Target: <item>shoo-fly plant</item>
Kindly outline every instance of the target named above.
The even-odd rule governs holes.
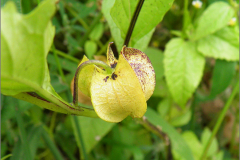
[[[124,46],[123,47],[119,56],[119,60],[115,59],[113,52],[111,48],[111,42],[108,47],[107,56],[107,63],[97,60],[89,60],[84,56],[78,67],[74,79],[73,105],[78,106],[78,89],[80,89],[83,93],[91,98],[92,104],[95,111],[100,118],[106,121],[111,122],[120,122],[129,115],[134,118],[141,118],[145,113],[147,109],[147,105],[146,101],[150,98],[153,93],[155,86],[155,73],[152,65],[149,59],[146,54],[137,49],[131,48]]]

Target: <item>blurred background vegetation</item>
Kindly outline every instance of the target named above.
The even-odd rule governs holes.
[[[43,109],[30,103],[15,99],[11,97],[1,95],[1,156],[11,160],[30,159],[40,160],[65,159],[73,160],[80,159],[117,159],[143,159],[147,160],[152,159],[167,159],[169,152],[174,155],[174,151],[166,151],[166,143],[165,136],[160,136],[137,121],[129,117],[117,124],[105,122],[99,119],[84,117],[78,117],[79,122],[79,126],[74,125],[72,116],[58,113]],[[198,157],[198,149],[205,145],[211,134],[211,131],[215,125],[221,111],[232,92],[233,86],[239,78],[239,66],[236,62],[219,61],[212,58],[207,58],[202,80],[196,92],[193,97],[188,103],[186,109],[181,109],[172,99],[169,92],[164,75],[163,58],[163,53],[166,43],[177,34],[173,31],[182,30],[184,0],[175,0],[172,6],[163,19],[161,23],[157,25],[148,47],[145,51],[151,60],[157,73],[157,84],[153,95],[147,102],[149,107],[156,111],[160,117],[164,119],[180,133],[193,153],[194,157]],[[54,40],[55,49],[52,48],[47,58],[52,84],[57,93],[70,103],[72,98],[71,94],[70,85],[75,73],[77,66],[84,54],[90,59],[102,59],[107,50],[108,43],[113,41],[108,23],[101,12],[102,0],[60,0],[57,6],[57,11],[52,21],[56,29],[56,34]],[[239,100],[239,96],[235,96],[220,128],[209,150],[208,159],[221,160],[219,159],[230,160],[239,159]],[[42,0],[14,0],[20,12],[26,14],[33,10]],[[197,10],[189,2],[189,7],[190,13],[194,16],[200,15],[208,6],[219,0],[202,0],[203,4],[202,8]],[[213,83],[222,90],[209,99],[203,98],[209,96],[211,89]],[[87,98],[82,101],[86,105],[92,104]],[[5,6],[6,0],[1,0],[1,6]],[[115,56],[118,57],[116,46],[114,48]],[[227,0],[221,0],[227,3],[232,2]],[[77,132],[79,128],[81,132],[79,136]],[[64,71],[59,73],[59,67]],[[29,151],[29,156],[26,155],[26,151]],[[178,159],[175,153],[175,159]]]

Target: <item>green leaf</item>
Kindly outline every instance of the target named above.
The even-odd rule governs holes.
[[[87,56],[87,57],[91,59],[96,52],[97,50],[97,44],[93,41],[86,41],[85,45],[84,46],[85,52]]]
[[[198,51],[202,53],[204,56],[211,57],[219,59],[224,59],[228,61],[235,61],[239,60],[239,36],[238,31],[234,28],[236,27],[225,27],[214,34],[206,36],[198,41]]]
[[[191,117],[192,113],[191,115],[191,110],[189,109],[184,110],[180,111],[179,110],[179,109],[175,107],[171,109],[171,113],[170,117],[171,119],[169,121],[170,124],[176,127],[182,126],[188,124],[189,120],[190,122]]]
[[[196,31],[193,37],[194,40],[196,40],[206,36],[215,32],[227,25],[230,20],[234,15],[234,11],[227,3],[223,2],[217,2],[212,4],[204,11],[204,12],[197,22],[197,26]]]
[[[78,119],[81,131],[84,144],[85,144],[86,152],[89,153],[100,140],[108,133],[115,124],[116,123],[110,123],[97,118],[82,117],[78,116]],[[77,134],[76,130],[76,126],[73,126],[74,132],[79,148],[81,148],[79,137]],[[72,119],[73,121],[73,118]]]
[[[63,113],[69,113],[88,116],[97,116],[93,110],[82,108],[82,111],[78,108],[74,108],[68,103],[63,100],[54,90],[50,83],[50,79],[47,62],[46,58],[54,37],[55,29],[51,23],[51,18],[55,11],[55,0],[45,0],[39,4],[37,8],[28,14],[24,15],[17,13],[14,3],[12,2],[7,3],[1,11],[3,23],[1,33],[1,53],[1,89],[3,94],[12,96],[19,99],[38,105],[38,106]]]
[[[192,152],[194,155],[194,159],[197,160],[199,159],[203,150],[203,146],[200,142],[197,137],[194,133],[195,132],[189,131],[185,131],[182,135],[182,136],[190,148]]]
[[[124,40],[121,36],[121,32],[120,30],[115,23],[112,18],[110,14],[110,11],[113,6],[115,2],[115,0],[104,0],[102,3],[102,12],[108,23],[108,24],[110,27],[111,32],[112,36],[115,40],[118,51],[120,51],[122,48],[124,41]]]
[[[157,126],[161,127],[162,131],[167,134],[170,139],[172,145],[172,149],[174,152],[175,153],[180,156],[183,157],[184,160],[193,160],[193,156],[191,151],[190,149],[183,138],[182,138],[180,134],[158,114],[153,110],[152,110],[149,106],[145,115],[148,121],[154,125]]]
[[[218,143],[216,138],[214,138],[208,150],[207,155],[208,156],[212,156],[216,154],[218,149]],[[208,128],[205,128],[201,136],[201,141],[205,149],[205,145],[206,146],[209,139],[212,133],[211,132]]]
[[[90,36],[89,34],[90,39],[94,40],[98,40],[102,37],[104,30],[104,25],[102,23],[98,23],[94,28],[90,34]]]
[[[148,48],[144,51],[145,53],[149,58],[153,66],[155,73],[156,77],[156,81],[157,80],[163,77],[164,72],[163,63],[163,57],[164,59],[163,52],[161,50],[151,47]]]
[[[147,0],[149,1],[144,1],[144,2],[139,15],[135,26],[132,35],[132,46],[140,39],[154,29],[157,25],[162,19],[165,14],[169,9],[171,6],[173,2],[173,0]],[[111,10],[111,15],[118,28],[121,30],[121,35],[123,39],[125,39],[131,20],[137,5],[138,1],[136,0],[132,1],[126,0],[116,0],[114,5]]]
[[[235,73],[235,69],[236,63],[234,62],[228,62],[224,60],[216,60],[215,66],[213,72],[212,80],[212,84],[211,91],[209,96],[210,98],[214,98],[217,95],[224,91],[229,85],[230,84],[233,77]]]
[[[200,82],[202,76],[205,63],[205,61],[204,57],[200,54],[198,52],[196,49],[196,45],[194,42],[188,41],[184,41],[184,40],[180,38],[177,38],[173,39],[167,44],[164,56],[164,68],[167,84],[175,102],[179,104],[180,106],[184,106],[189,98],[190,98]]]
[[[137,49],[141,50],[145,50],[149,42],[157,24],[161,21],[164,15],[171,6],[173,1],[174,0],[162,0],[158,1],[151,0],[145,1],[142,8],[135,26],[132,36],[132,41],[130,41],[130,46]],[[118,51],[120,51],[123,45],[124,40],[126,36],[127,31],[130,24],[131,19],[136,7],[138,1],[130,1],[126,0],[122,1],[118,0],[103,0],[102,11],[110,27],[113,38],[115,39]],[[110,14],[111,11],[111,16]]]
[[[15,95],[21,92],[27,92],[34,91],[34,86],[42,87],[48,70],[46,68],[46,56],[51,45],[53,38],[55,30],[51,23],[50,24],[50,19],[55,11],[55,5],[54,1],[49,0],[42,3],[33,11],[30,14],[24,15],[17,13],[14,3],[12,2],[7,3],[1,12],[2,16],[1,45],[2,46],[1,51],[1,84],[2,94]]]

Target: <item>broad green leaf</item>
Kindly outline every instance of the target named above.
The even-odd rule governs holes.
[[[130,45],[134,47],[135,43],[144,36],[154,29],[157,25],[162,19],[166,12],[168,11],[171,6],[173,2],[173,0],[149,0],[144,2],[140,12],[135,26],[132,35],[132,43],[134,44]],[[114,21],[117,26],[121,31],[121,35],[123,39],[125,39],[130,23],[138,2],[137,0],[132,1],[126,0],[115,0],[115,3],[111,10],[111,15]]]
[[[115,124],[113,123],[106,122],[100,119],[96,118],[83,117],[77,116],[79,123],[82,135],[83,141],[85,145],[86,151],[89,153],[94,147],[111,129]],[[79,148],[81,148],[80,142],[76,130],[76,126],[73,126],[75,137],[77,141]],[[75,124],[74,122],[73,124]],[[72,119],[73,121],[73,118]]]
[[[197,137],[194,133],[195,132],[189,131],[185,131],[182,135],[182,136],[186,142],[187,144],[190,148],[194,156],[194,159],[197,160],[199,159],[203,150],[203,146],[200,142]]]
[[[51,45],[54,35],[55,29],[50,22],[50,19],[55,11],[54,1],[49,0],[44,2],[32,12],[30,14],[24,15],[17,13],[14,3],[10,2],[5,5],[1,12],[2,16],[1,23],[2,21],[1,40],[2,38],[1,44],[2,48],[1,49],[1,89],[3,94],[15,95],[21,92],[29,92],[34,91],[34,86],[42,87],[48,70],[46,70],[46,56]]]
[[[97,50],[97,44],[93,41],[86,41],[85,46],[84,44],[84,49],[87,56],[87,58],[88,56],[91,60],[93,56],[96,52]]]
[[[222,39],[223,39],[232,45],[238,48],[239,46],[239,26],[237,25],[233,26],[229,26],[225,27],[218,31],[213,34],[221,38]]]
[[[205,61],[204,57],[200,54],[198,52],[196,49],[196,45],[194,42],[188,41],[184,41],[184,40],[180,38],[177,38],[173,39],[167,44],[164,56],[164,68],[167,84],[175,102],[177,102],[179,105],[184,106],[189,98],[190,98],[200,82],[202,76],[205,63]]]
[[[158,114],[155,111],[148,107],[148,109],[145,115],[148,121],[154,125],[157,126],[161,127],[162,131],[167,134],[170,140],[172,147],[172,151],[183,158],[185,160],[194,160],[193,155],[190,149],[186,143],[186,142],[176,130],[169,124]]]
[[[109,24],[112,35],[115,40],[117,47],[118,51],[120,51],[123,45],[126,34],[123,38],[121,35],[121,30],[117,25],[110,13],[111,8],[114,12],[113,7],[113,6],[117,6],[113,4],[115,4],[115,0],[104,0],[102,6],[102,11],[104,15],[107,20],[108,24]],[[131,47],[136,48],[140,50],[145,50],[147,47],[150,40],[155,29],[155,27],[154,25],[151,29],[147,30],[144,30],[147,32],[141,35],[143,36],[140,37],[133,38],[131,42],[130,40],[130,45]],[[136,7],[137,2],[135,1],[128,2],[136,4],[135,5],[135,6],[130,5],[132,6],[130,7]],[[123,8],[117,8],[118,11],[122,10],[121,11],[125,12]],[[124,25],[126,25],[126,27],[129,27],[130,21],[128,21],[128,23]],[[133,10],[136,8],[131,8],[131,13],[135,11]],[[145,16],[146,14],[147,10],[144,14]],[[171,4],[169,4],[169,6],[170,8]],[[146,5],[144,8],[145,8],[144,10],[146,9]],[[143,16],[143,18],[147,18],[145,17]],[[146,2],[147,4],[149,3],[147,2]],[[140,28],[142,29],[141,26]],[[134,31],[135,33],[135,28]],[[125,2],[127,2],[126,0]],[[141,11],[142,13],[142,10]],[[148,15],[149,17],[149,14]],[[130,18],[131,20],[131,17]]]
[[[1,3],[1,7],[3,7],[6,3],[10,1],[14,2],[19,13],[20,12],[21,14],[22,10],[22,1],[20,0],[2,0]]]
[[[63,100],[54,90],[50,83],[50,79],[47,62],[46,58],[54,37],[55,29],[51,23],[51,18],[55,11],[55,0],[45,0],[38,5],[38,7],[28,14],[24,15],[17,12],[14,3],[12,2],[7,3],[1,11],[2,16],[1,23],[2,21],[1,40],[2,38],[1,45],[1,87],[2,93],[6,95],[10,95],[16,98],[38,105],[38,106],[63,113],[69,113],[88,116],[97,116],[93,110],[82,108],[82,111],[78,108],[74,108],[68,103]]]
[[[233,77],[235,73],[235,69],[236,63],[234,62],[228,62],[224,60],[216,60],[215,66],[213,72],[212,80],[212,84],[211,91],[209,97],[212,98],[213,98],[220,93],[226,89],[229,85],[230,84]]]
[[[178,111],[180,110],[175,107],[171,109],[171,113],[170,117],[171,119],[169,121],[170,124],[176,127],[182,126],[188,124],[189,120],[190,122],[191,117],[192,113],[191,115],[191,110],[189,109]]]
[[[89,37],[93,40],[99,40],[101,38],[104,31],[104,25],[102,23],[98,23],[94,28],[90,34]]]
[[[163,77],[164,73],[163,62],[163,57],[164,59],[163,52],[161,50],[151,47],[148,48],[144,51],[145,53],[149,58],[153,66],[156,76],[156,80],[158,80]]]
[[[197,47],[199,52],[201,52],[204,56],[211,57],[219,59],[224,59],[228,61],[235,61],[239,60],[239,32],[234,28],[236,27],[226,27],[211,35],[209,35],[199,40],[198,43]]]
[[[207,155],[208,156],[212,156],[216,154],[218,149],[218,143],[216,138],[214,138],[208,150]],[[202,135],[201,136],[201,143],[202,143],[205,148],[206,146],[208,141],[212,133],[211,132],[208,128],[205,128],[203,131]]]
[[[118,51],[120,51],[122,48],[124,41],[124,40],[121,36],[121,32],[120,30],[115,23],[112,18],[110,14],[110,11],[113,6],[115,2],[115,0],[104,0],[102,3],[102,12],[108,23],[108,24],[110,27],[111,32],[112,36],[114,39],[115,40]]]
[[[193,38],[195,40],[199,39],[215,32],[219,30],[228,24],[229,20],[234,16],[234,11],[227,3],[223,2],[217,2],[212,4],[203,12],[203,13],[197,22],[197,27],[194,35]]]

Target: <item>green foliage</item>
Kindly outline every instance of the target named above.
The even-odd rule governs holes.
[[[197,22],[197,25],[195,34],[193,37],[194,41],[195,40],[202,38],[219,30],[226,26],[230,20],[234,15],[234,11],[227,3],[223,2],[216,2],[209,6],[203,13]]]
[[[196,50],[196,44],[192,42],[188,41],[189,42],[182,40],[184,39],[177,38],[173,39],[167,44],[165,52],[164,63],[164,69],[167,82],[170,91],[175,101],[176,102],[183,107],[191,96],[199,84],[202,76],[205,63],[204,57]]]
[[[213,71],[212,82],[212,86],[209,97],[213,98],[225,90],[229,84],[230,84],[233,77],[235,73],[236,62],[229,62],[222,60],[217,60]]]
[[[139,15],[130,40],[129,46],[143,51],[149,58],[154,68],[156,75],[156,83],[153,95],[147,102],[148,107],[144,118],[136,119],[128,117],[119,123],[109,123],[98,118],[94,111],[90,99],[81,96],[81,109],[72,106],[71,83],[78,65],[84,54],[90,59],[106,60],[105,54],[109,43],[113,41],[117,48],[112,47],[115,57],[123,46],[131,20],[139,0],[105,0],[101,1],[95,0],[62,0],[58,2],[54,0],[12,0],[2,0],[1,5],[2,22],[1,39],[1,110],[1,159],[19,160],[36,159],[67,159],[71,160],[84,159],[115,159],[119,160],[134,159],[171,159],[182,160],[207,159],[212,160],[239,159],[238,141],[239,135],[237,130],[239,117],[238,113],[239,107],[238,91],[239,73],[239,27],[238,23],[239,1],[225,0],[211,0],[203,1],[202,8],[196,9],[191,5],[192,1],[172,0],[145,0]],[[236,24],[230,22],[235,16]]]
[[[1,43],[2,47],[1,51],[3,52],[2,56],[1,65],[2,71],[1,76],[2,94],[15,95],[22,92],[29,92],[34,91],[34,88],[39,87],[45,87],[46,89],[50,87],[50,84],[48,80],[49,75],[47,67],[46,57],[52,41],[53,39],[55,29],[54,28],[49,21],[53,14],[55,10],[55,6],[53,5],[54,1],[47,1],[39,7],[30,14],[26,16],[23,16],[17,13],[14,3],[11,2],[6,4],[2,11],[2,21],[4,22],[2,26]],[[17,43],[24,41],[25,43],[24,45]],[[38,16],[45,13],[45,16]]]
[[[141,50],[145,50],[146,49],[152,35],[155,27],[160,22],[167,11],[171,6],[173,2],[173,0],[163,0],[159,1],[149,0],[150,1],[145,1],[137,20],[134,30],[132,34],[132,41],[130,42],[130,46],[134,48],[137,48]],[[116,39],[117,47],[118,45],[118,50],[120,50],[122,45],[123,45],[123,41],[126,37],[128,29],[128,27],[130,24],[131,18],[135,10],[138,1],[134,0],[134,1],[123,0],[125,1],[117,0],[114,2],[116,3],[112,2],[111,3],[110,5],[108,1],[104,1],[106,8],[103,9],[104,13],[106,9],[111,7],[110,14],[110,16],[107,16],[107,12],[105,15],[109,24],[110,25],[112,34],[114,37],[120,36],[118,32],[120,31],[122,40],[119,41],[119,37]],[[115,4],[112,6],[111,4]],[[115,27],[116,25],[117,29]]]
[[[162,131],[166,133],[169,137],[172,145],[173,145],[173,152],[180,156],[184,159],[189,160],[193,159],[193,156],[190,150],[190,149],[182,138],[176,130],[170,125],[161,118],[156,112],[149,108],[145,115],[146,116],[148,121],[152,123],[153,125],[158,126],[160,127]]]
[[[234,61],[239,60],[239,48],[238,50],[239,43],[238,32],[234,31],[236,30],[231,27],[226,27],[221,30],[217,32],[214,34],[209,35],[204,38],[200,39],[198,42],[198,51],[202,53],[203,55],[207,57],[211,57],[219,59],[224,59],[230,61]]]

